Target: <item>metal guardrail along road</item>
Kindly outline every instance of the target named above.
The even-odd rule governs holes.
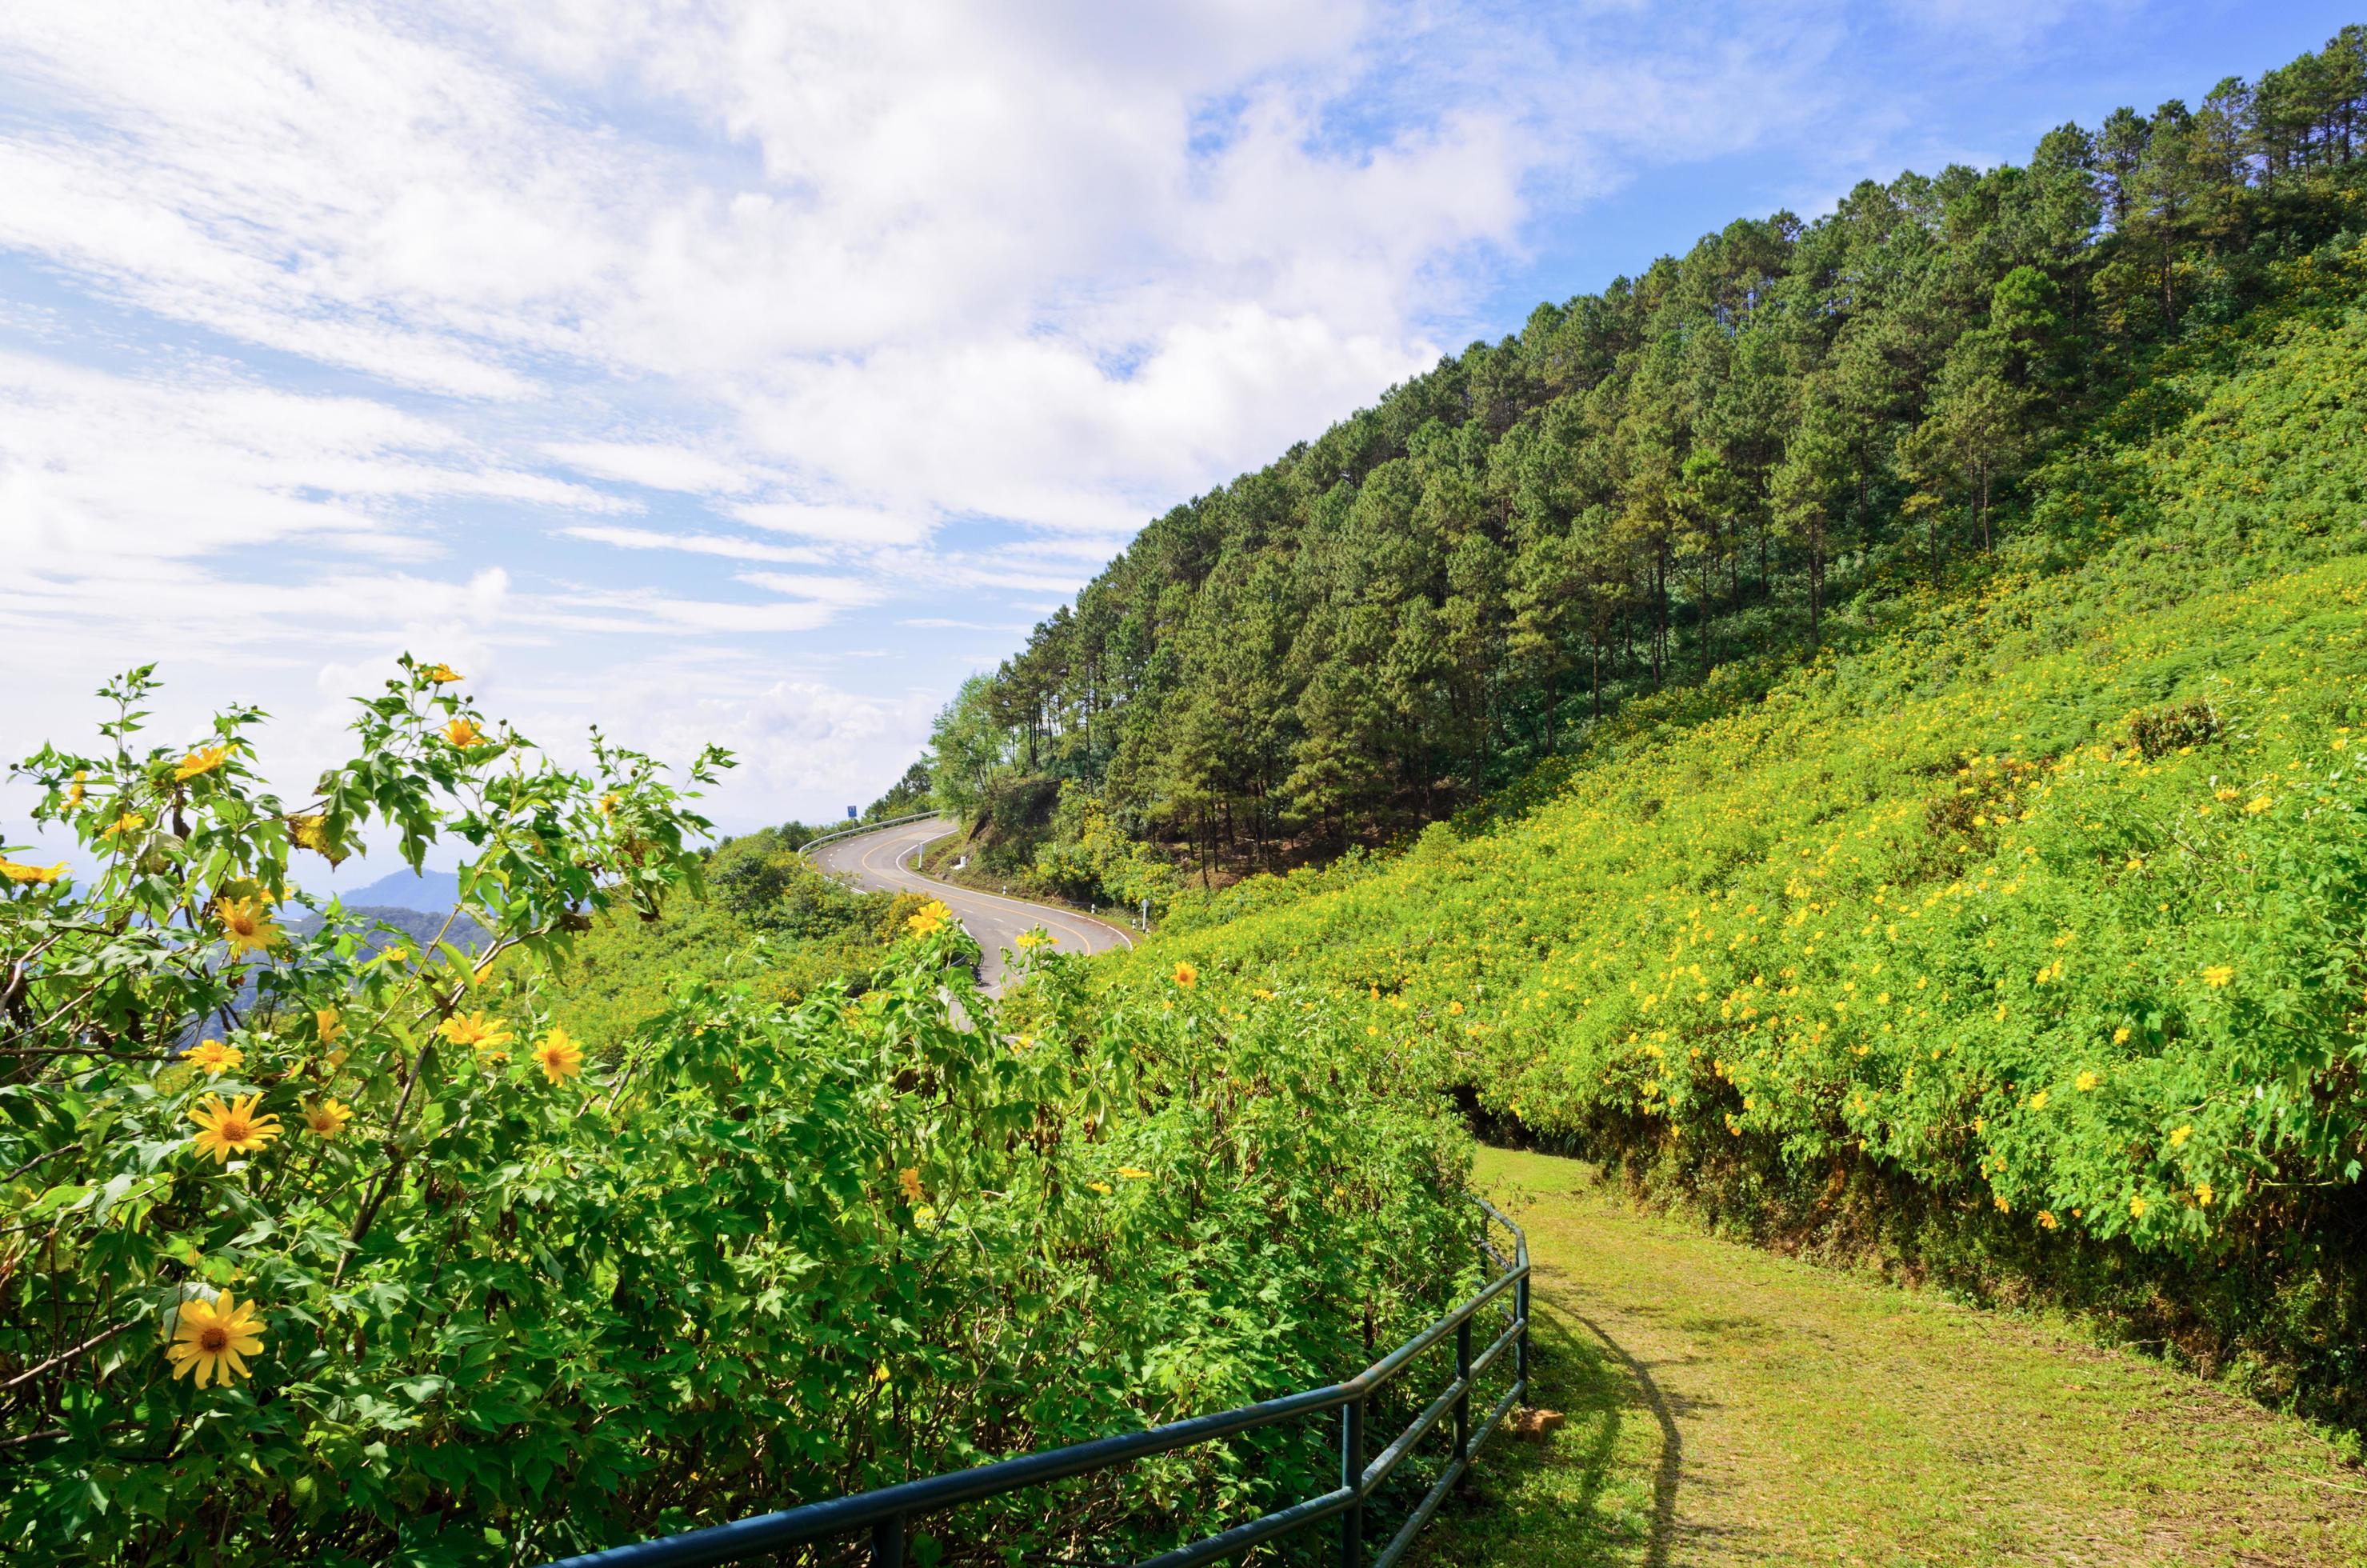
[[[931,810],[873,822],[861,823],[809,839],[798,847],[796,854],[802,858],[810,858],[809,852],[818,846],[937,816],[940,812]]]
[[[1160,1426],[1031,1454],[717,1526],[571,1558],[556,1568],[695,1568],[738,1562],[799,1545],[868,1534],[871,1568],[902,1568],[911,1521],[952,1507],[1333,1410],[1340,1412],[1340,1483],[1338,1487],[1142,1562],[1135,1568],[1186,1568],[1227,1560],[1260,1543],[1292,1536],[1337,1518],[1340,1568],[1393,1568],[1490,1436],[1528,1391],[1530,1263],[1524,1233],[1493,1206],[1474,1197],[1485,1214],[1480,1245],[1497,1272],[1484,1287],[1388,1355],[1347,1381]],[[1388,1543],[1366,1563],[1365,1504],[1423,1437],[1452,1417],[1453,1455]],[[1451,1335],[1455,1344],[1455,1374],[1408,1426],[1376,1456],[1367,1460],[1366,1415],[1372,1397]],[[1514,1356],[1514,1377],[1508,1392],[1477,1427],[1471,1420],[1471,1395],[1479,1380],[1508,1350]],[[1510,1321],[1484,1350],[1473,1354],[1473,1324],[1481,1310],[1511,1296]],[[1513,1241],[1509,1260],[1487,1237],[1487,1224],[1501,1225]]]

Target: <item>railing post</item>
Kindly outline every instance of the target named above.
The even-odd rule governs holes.
[[[1363,1475],[1365,1465],[1365,1397],[1361,1393],[1342,1407],[1342,1485],[1354,1493],[1351,1502],[1342,1516],[1341,1539],[1341,1568],[1364,1568],[1363,1526],[1364,1522]]]
[[[871,1532],[870,1553],[870,1568],[903,1568],[905,1558],[906,1518],[900,1514],[876,1523]]]
[[[1467,1461],[1470,1451],[1470,1392],[1472,1333],[1470,1318],[1467,1316],[1457,1327],[1455,1361],[1457,1380],[1462,1388],[1454,1409],[1454,1452],[1456,1462]]]
[[[1524,1270],[1515,1287],[1516,1312],[1520,1326],[1516,1346],[1516,1380],[1525,1387],[1529,1376],[1530,1358],[1530,1278]]]

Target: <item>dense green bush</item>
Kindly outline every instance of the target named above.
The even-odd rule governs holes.
[[[1173,865],[1150,846],[1127,835],[1111,819],[1100,797],[1072,779],[1061,782],[1048,836],[1035,850],[1033,868],[1036,877],[1065,897],[1133,908],[1147,903],[1155,910],[1165,910],[1176,895],[1182,881]]]
[[[100,756],[46,749],[23,767],[46,790],[38,816],[74,831],[100,868],[92,879],[6,858],[0,908],[0,1551],[21,1562],[520,1562],[1261,1397],[1342,1375],[1436,1304],[1470,1243],[1462,1136],[1427,1096],[1388,1077],[1308,998],[1214,1002],[1172,979],[1130,1002],[1087,1001],[1064,960],[1023,956],[1030,978],[1002,1005],[976,994],[965,939],[936,905],[917,909],[861,989],[832,982],[789,1004],[748,972],[685,981],[612,1051],[587,1053],[558,1021],[550,966],[607,918],[663,920],[697,886],[699,820],[650,761],[595,742],[592,773],[558,768],[459,699],[452,671],[408,665],[359,721],[357,755],[297,809],[255,788],[247,710],[189,752],[134,745],[145,672],[116,689],[124,710]],[[1308,1484],[1328,1460],[1321,1432],[1203,1450],[927,1525],[920,1560],[986,1561],[1080,1540],[1146,1549]],[[294,846],[340,853],[367,829],[393,833],[414,863],[437,841],[467,845],[459,885],[496,952],[368,947],[335,913],[309,937],[282,925]]]

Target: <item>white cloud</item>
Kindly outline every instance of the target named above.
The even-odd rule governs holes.
[[[757,572],[737,574],[739,581],[788,597],[805,598],[843,608],[859,607],[878,602],[885,595],[880,585],[873,581],[853,577]]]
[[[408,525],[423,506],[463,501],[515,503],[598,513],[622,506],[603,493],[522,470],[474,448],[449,426],[366,398],[298,394],[260,386],[205,366],[175,377],[119,375],[0,350],[0,542],[19,570],[69,560],[110,571],[137,557],[195,558],[239,547],[278,544],[417,559],[436,546]]]
[[[585,526],[557,530],[566,537],[628,550],[667,550],[740,560],[801,565],[824,565],[832,559],[828,552],[810,547],[768,545],[760,541],[701,533],[669,533],[651,529]]]
[[[562,594],[559,602],[567,608],[595,612],[585,617],[556,616],[551,623],[571,626],[581,631],[663,633],[684,631],[721,633],[797,632],[815,630],[835,619],[840,606],[817,598],[746,602],[705,600],[648,591],[599,591]]]
[[[663,758],[686,759],[708,743],[729,748],[738,762],[703,808],[731,830],[795,817],[836,817],[845,804],[864,805],[882,792],[923,747],[942,697],[926,692],[863,695],[818,679],[745,681],[707,666],[678,667],[661,662],[636,672],[610,672],[596,687],[554,687],[536,693],[521,712],[521,722],[538,739],[572,739],[569,720],[595,703],[605,730],[617,741]]]
[[[899,625],[924,629],[945,629],[1023,634],[1033,629],[1028,622],[987,623],[936,617],[909,619],[898,621]]]
[[[1817,113],[1843,6],[1583,6],[1524,16],[1456,0],[1219,0],[1189,8],[916,3],[828,7],[746,0],[552,0],[529,7],[383,0],[20,0],[0,14],[0,262],[27,262],[80,305],[0,311],[0,626],[13,637],[71,627],[124,663],[164,649],[322,704],[402,646],[463,658],[498,690],[538,693],[536,722],[625,704],[659,737],[709,721],[737,733],[773,787],[868,796],[847,771],[915,744],[934,703],[794,681],[742,690],[719,675],[812,665],[873,606],[948,609],[908,628],[1012,632],[1003,618],[1074,589],[1149,517],[1275,453],[1432,362],[1499,261],[1519,255],[1541,199],[1570,204],[1662,163],[1738,148]],[[900,661],[917,635],[878,660],[882,688],[960,675]],[[35,676],[79,691],[94,661],[75,653]],[[619,677],[663,661],[671,683]]]
[[[934,532],[934,518],[872,506],[817,505],[794,502],[765,502],[733,505],[729,510],[733,517],[751,525],[810,539],[852,545],[884,545],[917,543]]]
[[[755,488],[756,482],[742,469],[694,449],[677,446],[610,442],[545,442],[541,449],[563,464],[583,473],[651,488],[694,494],[735,494]]]
[[[567,352],[580,343],[559,312],[597,289],[615,258],[617,237],[601,217],[619,189],[653,176],[648,159],[568,125],[510,72],[442,46],[394,16],[237,0],[204,6],[32,0],[0,17],[7,46],[0,71],[15,101],[65,110],[55,122],[0,141],[0,242],[53,258],[119,298],[265,347],[458,396],[522,397],[540,380],[508,358],[504,348]]]

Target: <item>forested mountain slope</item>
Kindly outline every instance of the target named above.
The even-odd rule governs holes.
[[[2191,354],[2290,288],[2295,262],[2355,226],[2358,146],[2367,103],[2367,29],[2249,83],[2231,76],[2202,99],[2048,133],[2026,165],[1862,184],[1827,218],[1743,220],[1600,293],[1539,308],[1518,335],[1467,349],[1265,468],[1163,516],[992,676],[973,681],[938,725],[934,778],[943,804],[1055,839],[1056,871],[1081,897],[1099,867],[1104,898],[1157,892],[1123,856],[1077,850],[1088,830],[1166,841],[1200,861],[1277,865],[1440,816],[1518,779],[1630,703],[1706,676],[1759,685],[1821,643],[1857,640],[1937,595],[1978,591],[2008,538],[2041,536],[2040,562],[2084,551],[2122,526],[2116,491],[2084,492],[2101,513],[2043,501],[2049,465],[2141,435],[2164,355]],[[1049,804],[1066,783],[1065,824],[1048,828]]]
[[[2360,1183],[2367,1140],[2367,253],[2347,237],[2261,276],[2273,301],[2229,325],[2189,329],[2124,398],[2029,479],[2033,525],[2002,542],[1988,580],[1954,595],[1902,586],[1766,689],[1727,676],[1631,706],[1585,746],[1456,827],[1434,824],[1407,856],[1250,881],[1182,908],[1137,965],[1195,964],[1204,988],[1317,988],[1364,1005],[1374,1047],[1439,1074],[1508,1133],[1575,1142],[1771,1228],[1854,1230],[1924,1264],[2091,1301],[2209,1361],[2244,1357],[2258,1387],[2367,1415],[2367,1208]]]

